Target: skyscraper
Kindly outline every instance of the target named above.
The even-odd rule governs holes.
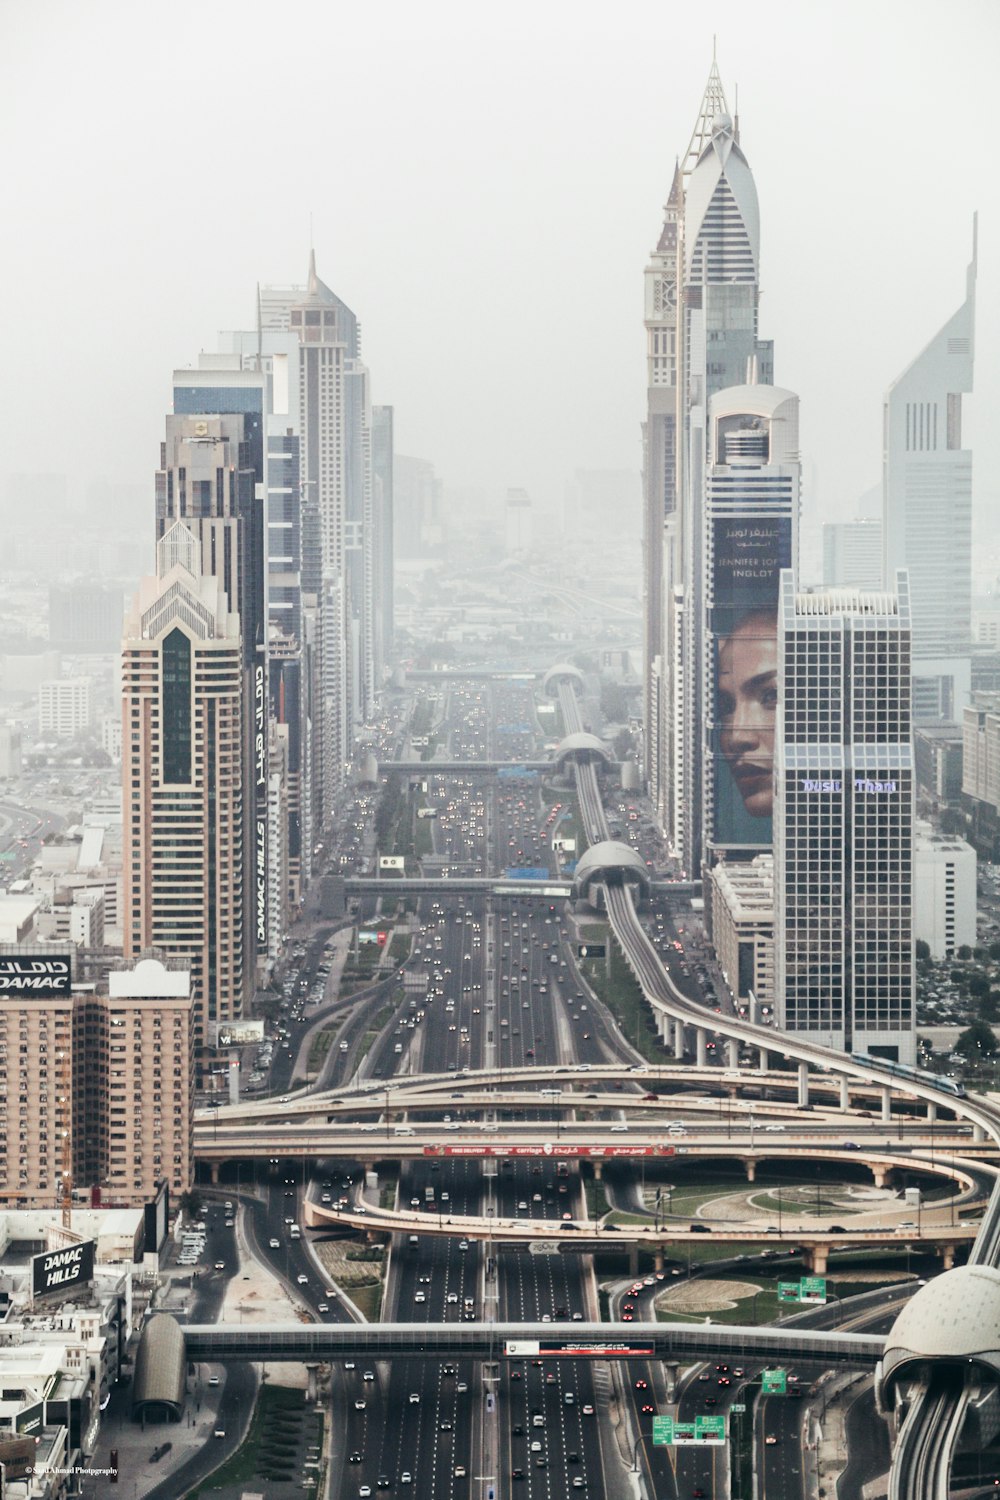
[[[127,959],[136,959],[152,948],[184,960],[190,972],[194,1015],[194,1045],[199,1054],[214,1046],[216,1024],[240,1017],[253,975],[253,939],[245,923],[243,834],[244,746],[242,642],[239,617],[231,610],[221,575],[204,573],[200,543],[189,525],[175,521],[157,545],[157,574],[142,581],[128,616],[122,649],[124,950]]]
[[[701,789],[706,863],[713,863],[724,852],[743,857],[770,848],[772,835],[773,762],[777,687],[777,608],[781,570],[797,566],[800,479],[798,397],[771,384],[730,387],[710,397],[705,491],[702,588],[704,655],[700,712],[704,728]]]
[[[797,593],[793,572],[782,572],[778,634],[779,702],[775,789],[775,923],[777,1015],[783,1029],[808,1034],[821,1045],[913,1063],[915,1059],[913,904],[914,775],[911,742],[909,589],[905,572],[897,573],[895,593],[848,590]]]
[[[230,612],[239,618],[242,636],[244,756],[249,778],[243,803],[244,893],[247,929],[263,962],[269,949],[267,922],[267,622],[265,600],[264,440],[266,384],[261,373],[234,369],[226,358],[208,356],[195,369],[174,371],[174,414],[168,416],[156,486],[156,535],[158,541],[177,520],[183,520],[200,542],[203,567],[221,580]]]
[[[888,390],[884,407],[883,527],[885,580],[891,580],[899,568],[907,568],[912,592],[913,629],[914,717],[917,722],[959,718],[971,692],[971,569],[972,454],[962,446],[962,394],[973,390],[974,331],[977,260],[975,224],[972,259],[967,272],[965,301]]]
[[[739,143],[738,123],[731,117],[714,59],[696,125],[670,191],[660,240],[646,272],[647,417],[644,429],[644,563],[648,775],[652,794],[678,856],[690,871],[700,869],[703,837],[701,801],[705,666],[703,638],[704,518],[708,401],[715,392],[745,383],[770,385],[773,371],[772,345],[758,338],[759,211],[753,178]]]
[[[377,405],[372,407],[372,454],[374,537],[374,584],[376,685],[380,684],[388,660],[393,651],[394,619],[394,411],[392,406]]]
[[[823,587],[849,587],[878,591],[882,585],[883,574],[882,553],[882,525],[877,519],[860,518],[854,521],[843,523],[824,523],[822,530],[823,554]]]

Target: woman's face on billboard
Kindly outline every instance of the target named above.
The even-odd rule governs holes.
[[[718,660],[717,699],[721,725],[721,748],[748,812],[753,817],[770,817],[773,809],[773,766],[777,697],[777,661],[776,616],[760,612],[746,616],[720,644]]]

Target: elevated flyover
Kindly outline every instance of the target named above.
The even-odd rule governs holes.
[[[555,1358],[697,1360],[722,1355],[737,1361],[795,1362],[867,1370],[874,1369],[882,1355],[885,1339],[864,1334],[796,1328],[792,1326],[760,1327],[659,1322],[441,1323],[298,1323],[239,1325],[181,1325],[188,1361],[327,1362],[346,1357],[489,1360],[540,1357]],[[172,1315],[160,1312],[147,1322],[144,1339],[158,1318]]]

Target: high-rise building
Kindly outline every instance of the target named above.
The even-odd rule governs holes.
[[[698,710],[704,729],[701,789],[706,864],[714,863],[724,851],[742,858],[770,848],[772,838],[774,738],[777,694],[777,608],[781,571],[797,566],[800,481],[798,397],[774,385],[746,385],[724,389],[709,398],[705,486],[702,597],[703,601],[704,675]]]
[[[881,590],[883,577],[881,522],[875,519],[860,518],[854,521],[843,523],[824,523],[822,530],[823,562],[823,586],[827,588],[849,587],[869,591]]]
[[[714,60],[695,128],[670,190],[661,238],[646,271],[647,417],[644,427],[644,567],[648,773],[651,791],[676,853],[689,870],[700,869],[703,846],[701,788],[704,729],[704,516],[709,398],[726,387],[772,383],[773,347],[758,338],[759,207],[754,183]]]
[[[109,653],[116,651],[120,642],[123,616],[123,595],[122,590],[91,583],[50,586],[48,635],[51,644],[76,654]]]
[[[423,558],[440,554],[444,540],[443,501],[443,485],[430,461],[397,453],[394,458],[394,529],[396,558],[403,560]]]
[[[225,589],[228,609],[240,619],[244,681],[244,764],[249,770],[243,805],[244,894],[247,930],[262,962],[268,950],[267,917],[267,618],[265,600],[265,551],[264,454],[267,388],[263,373],[233,368],[232,356],[202,356],[196,369],[173,372],[174,415],[168,416],[156,487],[156,533],[158,540],[177,519],[183,521],[199,539],[205,571],[217,575]]]
[[[505,550],[508,554],[529,552],[532,546],[533,540],[533,511],[531,499],[526,490],[522,488],[509,488],[506,493],[505,510]]]
[[[11,997],[0,999],[0,1185],[0,1207],[55,1208],[61,1200],[65,1172],[75,1190],[100,1189],[105,1200],[119,1206],[139,1206],[153,1198],[164,1179],[176,1194],[188,1190],[193,1180],[193,1124],[192,1013],[188,973],[150,959],[109,975],[106,994],[84,989],[58,997],[33,996],[30,1005]]]
[[[321,574],[320,620],[321,692],[316,764],[322,799],[322,824],[329,818],[333,798],[345,775],[355,725],[371,716],[375,692],[373,516],[371,409],[368,372],[360,358],[360,327],[355,314],[318,278],[313,254],[304,298],[289,310],[289,327],[299,340],[299,426],[304,483],[318,509]]]
[[[221,575],[205,572],[198,539],[187,525],[177,521],[157,544],[157,575],[142,581],[128,617],[122,649],[123,744],[123,932],[125,957],[134,960],[153,948],[183,960],[191,975],[195,1045],[199,1053],[215,1045],[216,1026],[240,1017],[253,975],[253,937],[246,927],[244,893],[244,695],[243,648],[238,615],[231,610]]]
[[[972,486],[972,453],[962,444],[962,395],[973,390],[975,299],[977,260],[974,227],[972,260],[967,272],[965,301],[888,390],[884,407],[883,527],[885,580],[891,580],[899,568],[907,568],[912,593],[913,631],[914,718],[916,722],[959,718],[971,693]]]
[[[58,739],[71,739],[82,733],[90,726],[93,716],[92,678],[88,677],[59,678],[41,682],[39,686],[38,729],[40,737],[51,736]]]
[[[394,623],[394,410],[392,406],[376,405],[372,409],[372,462],[374,530],[374,588],[376,684],[381,685],[387,664],[393,653]]]
[[[913,917],[914,776],[911,741],[910,612],[906,573],[897,573],[895,593],[844,590],[801,593],[790,570],[782,573],[778,631],[779,703],[775,787],[775,922],[777,1018],[780,1026],[833,1048],[914,1063],[915,983]]]

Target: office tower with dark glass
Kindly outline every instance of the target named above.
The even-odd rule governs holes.
[[[776,750],[774,855],[775,887],[776,1003],[779,1025],[828,1046],[912,1064],[915,1060],[913,901],[914,776],[911,744],[910,609],[906,571],[896,574],[896,593],[847,590],[800,592],[791,570],[782,572],[778,621],[779,711]]]
[[[913,634],[914,717],[916,722],[959,719],[971,693],[972,453],[962,445],[962,395],[973,390],[975,303],[977,263],[974,224],[972,261],[967,269],[965,301],[887,391],[884,408],[883,528],[885,580],[890,581],[899,567],[908,569],[912,594]]]

